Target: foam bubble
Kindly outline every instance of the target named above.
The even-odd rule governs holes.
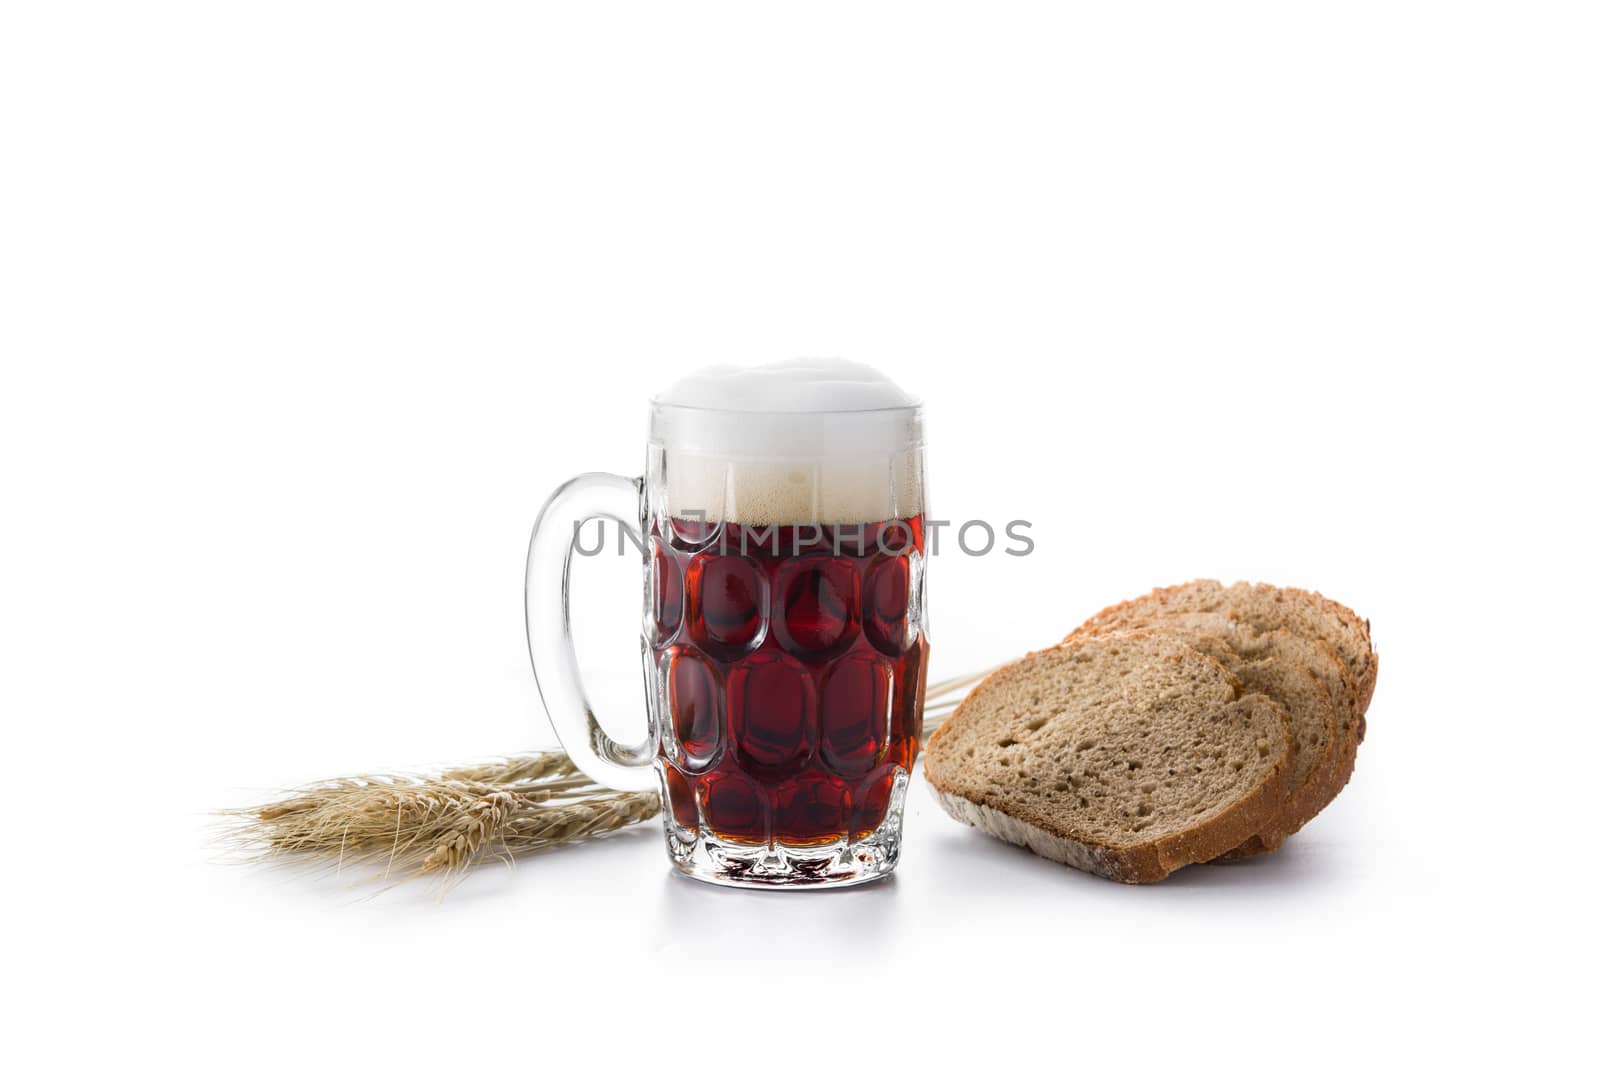
[[[923,503],[921,412],[916,400],[876,369],[844,360],[807,358],[751,368],[711,367],[684,378],[658,396],[652,411],[652,460],[666,495],[659,508],[675,516],[702,515],[709,520],[759,524],[871,522],[920,515]]]

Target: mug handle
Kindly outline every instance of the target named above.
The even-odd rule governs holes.
[[[583,686],[572,641],[570,617],[570,560],[580,526],[590,518],[610,518],[639,535],[642,531],[643,481],[610,474],[589,472],[572,479],[557,489],[540,511],[530,539],[525,580],[525,616],[529,649],[538,689],[557,737],[576,767],[602,785],[624,791],[656,790],[658,782],[652,765],[659,739],[657,724],[648,716],[646,739],[638,746],[626,746],[610,737],[596,719]]]

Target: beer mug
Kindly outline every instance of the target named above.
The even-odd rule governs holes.
[[[579,769],[607,787],[660,791],[668,854],[679,871],[701,880],[752,887],[794,888],[860,883],[892,872],[900,856],[902,813],[909,775],[918,752],[928,647],[925,607],[924,468],[921,407],[875,370],[840,361],[801,361],[750,370],[715,368],[681,381],[652,402],[644,478],[587,473],[563,485],[544,506],[532,533],[526,579],[528,641],[538,686],[557,736]],[[617,743],[597,722],[584,692],[570,636],[568,571],[580,526],[591,518],[613,520],[641,546],[643,558],[642,648],[649,731],[639,746]]]

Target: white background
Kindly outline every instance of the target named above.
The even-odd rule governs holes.
[[[1594,654],[1600,26],[1584,4],[429,4],[7,3],[0,18],[1,696],[6,734],[6,1033],[13,1061],[125,1062],[138,1049],[169,1062],[554,1062],[824,1058],[854,1061],[1328,1060],[1430,1054],[1578,1055],[1592,1001]],[[945,518],[1031,519],[1039,549],[1030,558],[940,556],[930,573],[936,679],[1051,643],[1104,603],[1200,575],[1320,588],[1370,618],[1384,665],[1355,779],[1336,803],[1277,856],[1132,889],[1061,868],[951,823],[914,784],[901,871],[881,888],[827,895],[750,895],[671,876],[655,829],[475,876],[439,904],[424,886],[387,892],[217,862],[210,811],[326,774],[418,767],[551,745],[523,647],[520,592],[526,532],[546,493],[578,470],[640,471],[647,397],[689,366],[814,354],[873,361],[926,400],[934,512]],[[602,558],[577,579],[610,624],[586,635],[586,663],[617,724],[637,723],[634,566]]]

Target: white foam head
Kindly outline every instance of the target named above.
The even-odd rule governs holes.
[[[713,366],[680,380],[657,397],[652,411],[651,452],[664,464],[665,507],[672,515],[703,514],[710,520],[755,524],[850,523],[909,517],[922,513],[921,412],[916,400],[874,368],[838,359],[805,359],[748,368]]]
[[[658,403],[732,412],[764,413],[785,412],[840,412],[915,407],[917,401],[875,368],[844,359],[794,359],[755,367],[715,365],[686,376],[656,397]]]

